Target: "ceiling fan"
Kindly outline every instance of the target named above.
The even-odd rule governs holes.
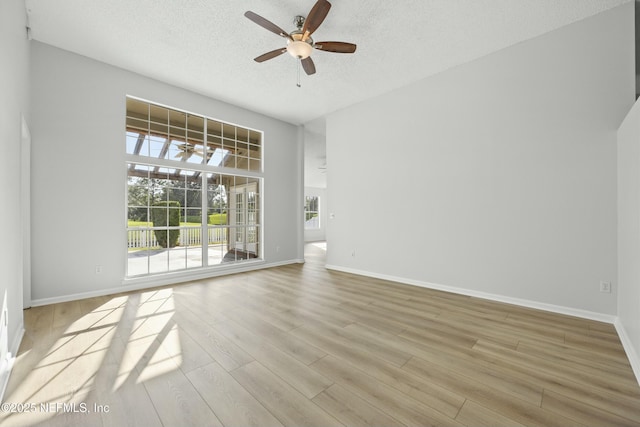
[[[318,0],[313,7],[306,18],[302,16],[296,16],[293,21],[298,29],[288,33],[273,23],[251,11],[247,11],[244,15],[253,22],[274,33],[282,37],[287,39],[287,46],[266,53],[255,58],[255,62],[263,62],[267,60],[272,59],[286,52],[298,59],[307,75],[313,75],[316,71],[315,65],[310,56],[314,48],[320,50],[328,52],[345,53],[353,53],[356,49],[356,45],[351,43],[331,41],[315,42],[311,37],[325,19],[332,5],[327,0]]]
[[[196,148],[195,146],[188,143],[180,144],[176,146],[179,151],[174,157],[179,158],[183,161],[185,161],[194,154],[204,158],[204,152],[201,150]]]

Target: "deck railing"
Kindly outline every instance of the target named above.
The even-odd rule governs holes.
[[[127,231],[128,248],[132,249],[139,248],[147,248],[159,246],[153,230],[145,227],[130,227]],[[201,227],[180,227],[180,234],[178,242],[178,246],[198,246],[202,244],[201,239]],[[228,229],[225,227],[207,228],[208,240],[208,244],[226,243],[227,239]]]

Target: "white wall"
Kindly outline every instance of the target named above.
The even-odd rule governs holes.
[[[634,23],[633,2],[622,6],[330,115],[327,119],[327,143],[329,212],[336,213],[327,228],[328,264],[335,268],[432,286],[439,285],[455,290],[563,308],[587,315],[595,314],[612,319],[617,307],[616,131],[634,101]],[[600,280],[612,281],[614,292],[607,295],[599,292]]]
[[[32,287],[34,304],[102,293],[121,286],[125,271],[125,199],[126,177],[124,141],[125,129],[125,94],[133,95],[156,102],[264,131],[265,186],[264,193],[264,257],[267,264],[292,262],[303,258],[301,225],[302,211],[302,144],[299,129],[295,126],[178,88],[34,41],[32,48],[32,71],[31,75],[33,115],[32,134],[32,225],[33,246],[32,263]],[[95,275],[95,265],[103,266],[103,274]]]
[[[306,187],[321,188],[327,188],[326,135],[326,126],[324,116],[320,119],[317,119],[304,125],[304,178]]]
[[[320,241],[326,240],[327,207],[327,202],[326,189],[324,188],[305,187],[305,196],[314,196],[319,197],[320,207],[319,205],[320,211],[319,213],[320,229],[305,229],[304,232],[305,242]]]
[[[20,181],[21,175],[21,132],[23,115],[29,120],[28,88],[29,46],[26,35],[26,12],[23,0],[2,0],[0,4],[0,222],[2,226],[2,243],[0,247],[0,300],[5,294],[8,312],[8,343],[12,352],[16,351],[23,330],[22,295],[22,246]]]
[[[618,330],[637,377],[640,382],[640,228],[640,101],[636,103],[618,131],[618,279],[619,283],[618,292]]]

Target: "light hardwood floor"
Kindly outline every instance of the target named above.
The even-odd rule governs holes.
[[[449,425],[454,426],[589,426],[640,425],[640,389],[612,325],[441,292],[324,270],[323,250],[307,244],[307,263],[241,274],[144,291],[34,308],[25,311],[26,333],[4,398],[10,409],[24,413],[0,413],[1,426],[358,426],[362,425],[395,426]],[[49,401],[49,408],[39,406]]]

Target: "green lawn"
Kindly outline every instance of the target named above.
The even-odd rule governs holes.
[[[213,214],[209,215],[208,225],[223,225],[227,223],[227,214]],[[150,222],[138,221],[128,220],[128,227],[150,227],[154,225]],[[202,225],[196,222],[181,222],[179,226],[192,226],[196,227]]]
[[[128,227],[144,227],[153,225],[151,223],[151,222],[138,221],[128,220]]]
[[[151,222],[137,221],[128,220],[128,227],[152,227],[153,223]],[[200,223],[188,222],[180,222],[180,226],[194,226],[196,227],[201,225]]]

